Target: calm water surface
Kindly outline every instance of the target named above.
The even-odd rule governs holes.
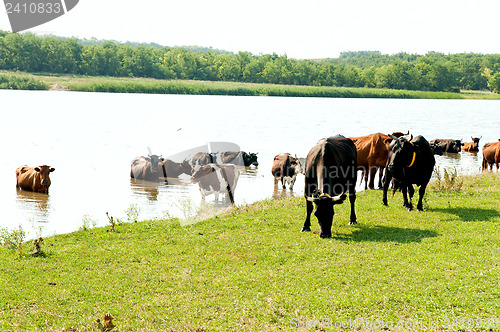
[[[282,194],[274,191],[270,169],[274,155],[285,151],[304,157],[318,139],[336,134],[359,136],[377,132],[409,131],[415,135],[420,133],[430,140],[436,138],[450,138],[470,140],[470,136],[482,136],[481,144],[500,139],[500,103],[496,101],[352,99],[157,95],[89,93],[48,91],[37,92],[0,90],[0,99],[2,103],[3,127],[1,132],[0,197],[1,206],[0,227],[14,228],[21,224],[29,237],[50,235],[74,231],[81,227],[86,216],[102,227],[107,224],[106,212],[121,219],[126,219],[125,210],[134,204],[140,209],[139,219],[147,219],[171,215],[181,217],[187,212],[186,206],[199,206],[201,197],[197,187],[188,183],[188,177],[165,185],[130,179],[130,162],[134,157],[148,154],[148,146],[155,153],[166,157],[191,148],[215,141],[225,141],[237,143],[243,151],[259,153],[259,167],[243,169],[235,194],[235,202],[240,205]],[[15,168],[25,164],[33,166],[47,164],[57,169],[51,176],[52,184],[48,195],[17,190],[15,186]],[[462,154],[436,157],[439,167],[455,167],[462,173],[480,172],[481,154]],[[303,195],[303,175],[297,181],[294,195]],[[213,195],[206,199],[208,204],[213,204]]]

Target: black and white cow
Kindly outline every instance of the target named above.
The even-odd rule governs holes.
[[[197,183],[203,200],[210,194],[214,194],[216,202],[219,198],[219,194],[225,194],[226,201],[228,200],[234,205],[234,193],[239,177],[239,171],[235,165],[231,164],[209,164],[200,167],[198,170],[194,171],[191,179],[192,183]]]

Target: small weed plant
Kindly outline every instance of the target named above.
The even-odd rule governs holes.
[[[139,217],[141,210],[142,209],[135,204],[130,204],[129,209],[128,207],[125,211],[126,216],[127,214],[127,220],[133,222],[137,222],[139,221]]]
[[[83,222],[82,226],[78,229],[81,230],[86,231],[97,226],[97,221],[93,219],[90,215],[86,214],[82,217],[82,222]]]
[[[460,175],[455,167],[451,170],[447,169],[448,168],[443,168],[443,174],[441,174],[440,168],[436,167],[434,171],[435,180],[433,184],[434,189],[438,191],[461,191],[463,187],[464,181],[463,177]]]
[[[6,228],[0,228],[0,245],[7,248],[11,249],[18,250],[19,256],[23,255],[22,254],[22,245],[24,241],[26,234],[21,225],[19,227],[10,231]]]

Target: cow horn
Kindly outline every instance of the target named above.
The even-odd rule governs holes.
[[[397,140],[398,138],[391,134],[389,134],[389,138],[390,136],[393,140]]]
[[[315,202],[321,198],[326,197],[330,199],[331,199],[334,204],[342,203],[346,198],[347,197],[346,194],[342,194],[337,196],[333,196],[333,197],[326,193],[324,193],[322,194],[316,198],[317,197],[310,197],[306,196],[306,200],[310,201],[311,202]]]
[[[404,135],[409,135],[410,133],[409,129],[407,133],[407,134]]]

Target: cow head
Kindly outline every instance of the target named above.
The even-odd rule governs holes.
[[[253,166],[258,166],[259,164],[257,160],[257,154],[259,153],[250,153],[242,152],[242,156],[244,163],[244,165],[248,166],[255,165]]]
[[[35,172],[36,171],[40,178],[40,182],[43,187],[47,188],[49,187],[51,183],[49,175],[51,171],[52,172],[55,171],[55,168],[51,168],[50,166],[44,165],[43,166],[39,166],[34,168]]]
[[[406,136],[410,135],[409,129],[408,132],[405,134],[401,132],[395,132],[390,136],[393,136],[397,138],[404,136]]]
[[[161,164],[164,160],[164,158],[160,156],[156,155],[148,155],[149,161],[151,162],[151,166],[154,173],[155,172],[159,171],[159,168]]]
[[[387,170],[393,174],[395,178],[402,178],[405,167],[410,167],[413,163],[415,159],[415,146],[408,140],[404,137],[399,137],[401,138],[394,139],[389,146],[389,150],[387,166]]]
[[[320,238],[331,238],[331,228],[333,220],[334,213],[334,204],[340,204],[347,198],[346,194],[341,195],[333,197],[327,194],[320,194],[318,193],[312,197],[306,197],[307,200],[314,203],[315,207],[314,215],[316,216],[321,229],[320,234]]]
[[[482,136],[478,138],[471,137],[473,144],[473,148],[474,150],[478,150],[479,148],[479,142],[482,137]]]
[[[289,155],[290,165],[295,168],[295,173],[297,174],[302,173],[304,172],[303,167],[299,159],[296,155],[293,158],[290,154],[290,157]]]
[[[436,142],[432,142],[434,143],[430,144],[431,150],[432,151],[434,155],[440,155],[440,156],[444,154],[444,149]]]

